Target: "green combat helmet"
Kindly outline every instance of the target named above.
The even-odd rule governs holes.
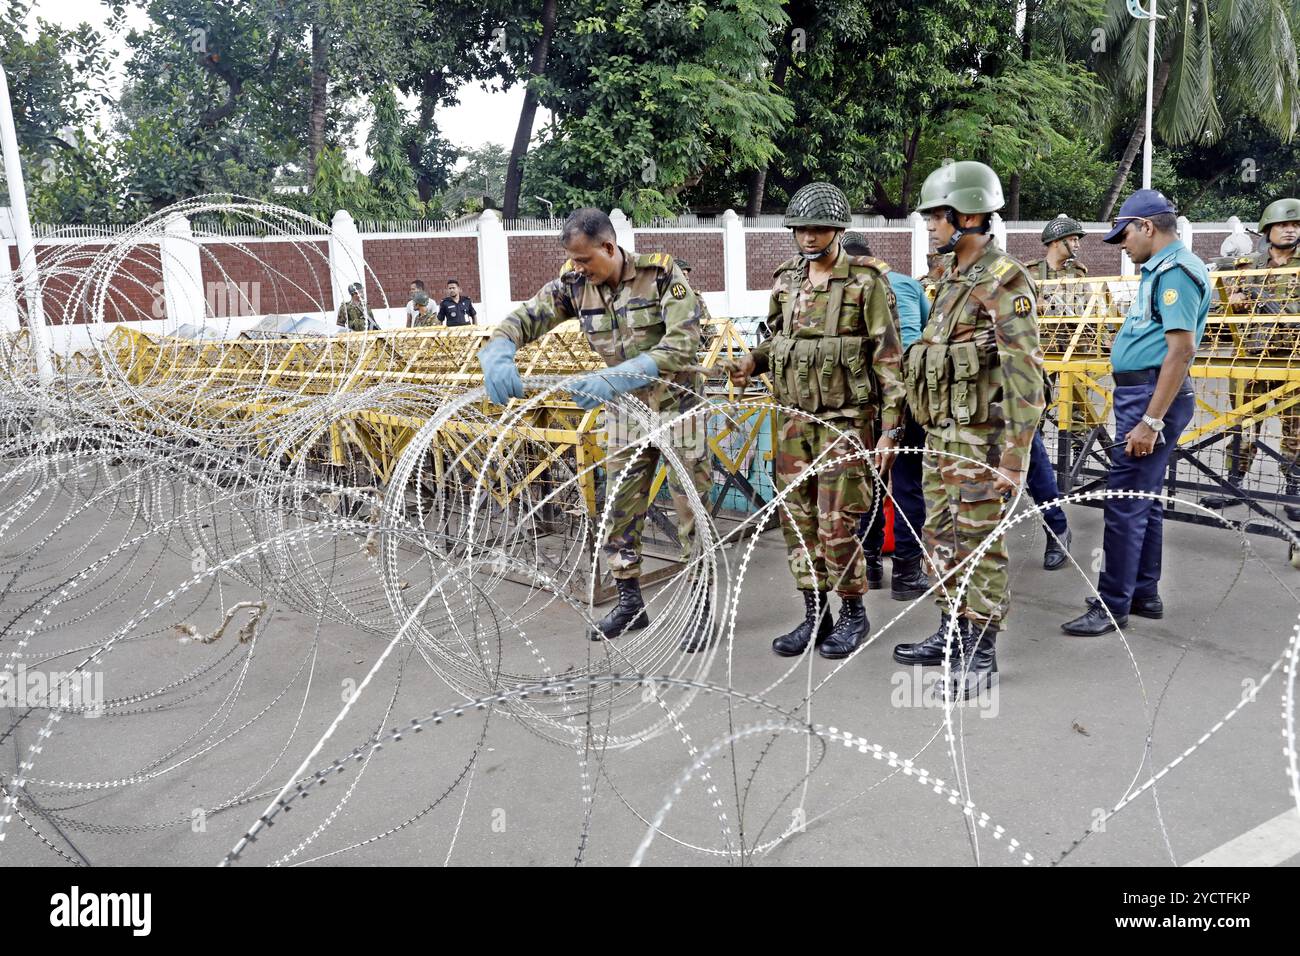
[[[851,226],[851,210],[847,197],[839,188],[829,183],[816,182],[807,185],[798,190],[791,199],[786,211],[783,224],[789,228],[814,226],[847,229]]]
[[[975,161],[959,161],[944,164],[930,174],[923,184],[917,211],[923,213],[943,208],[949,208],[947,219],[955,228],[953,237],[936,251],[940,253],[950,253],[967,232],[987,233],[988,223],[970,231],[957,227],[955,213],[969,214],[994,213],[1004,205],[1002,186],[996,173],[986,164]]]
[[[922,187],[918,211],[922,213],[947,206],[962,214],[993,213],[1004,206],[1002,186],[996,173],[986,164],[975,161],[959,161],[942,165],[927,177]]]
[[[867,256],[871,255],[868,239],[863,233],[855,231],[846,231],[841,238],[841,244],[846,253],[852,256]]]
[[[1076,220],[1062,213],[1049,222],[1044,228],[1041,235],[1041,240],[1044,245],[1048,245],[1052,242],[1074,236],[1082,238],[1087,234],[1081,224]]]
[[[1292,198],[1284,198],[1269,204],[1263,211],[1259,224],[1259,231],[1267,240],[1271,226],[1279,223],[1293,221],[1300,222],[1300,200]]]

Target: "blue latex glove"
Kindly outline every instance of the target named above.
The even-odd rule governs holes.
[[[592,373],[576,379],[570,386],[573,401],[584,410],[590,410],[618,396],[652,384],[660,376],[657,364],[650,354],[646,353],[625,361],[602,372]]]
[[[523,399],[525,395],[524,387],[514,360],[517,349],[513,342],[503,337],[493,337],[477,355],[484,374],[484,383],[489,399],[496,405],[506,405],[511,397]]]

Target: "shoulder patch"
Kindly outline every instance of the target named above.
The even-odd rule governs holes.
[[[1001,256],[994,262],[989,271],[996,279],[1001,279],[1019,264],[1009,257]]]
[[[1179,296],[1177,290],[1173,288],[1169,288],[1163,291],[1162,298],[1163,304],[1167,306],[1173,306],[1178,300]]]
[[[661,252],[638,254],[636,264],[637,268],[657,268],[666,271],[671,271],[674,264],[674,260],[670,254]]]
[[[670,292],[674,299],[681,300],[685,298],[688,292],[687,287],[682,283],[676,282],[670,287]]]
[[[1017,316],[1024,317],[1033,313],[1033,302],[1027,295],[1020,295],[1015,297],[1012,303],[1013,311]]]
[[[1253,265],[1253,256],[1243,256],[1235,261],[1235,265],[1240,268],[1246,268]]]

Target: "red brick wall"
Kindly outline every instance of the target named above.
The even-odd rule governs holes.
[[[636,248],[639,253],[666,252],[675,256],[684,256],[692,267],[691,284],[694,289],[701,292],[719,292],[725,290],[724,253],[723,236],[718,232],[703,232],[699,233],[636,231]]]
[[[1204,260],[1211,259],[1220,256],[1220,247],[1230,233],[1226,231],[1207,231],[1193,230],[1193,245],[1192,252]]]
[[[912,274],[911,253],[911,237],[909,233],[875,231],[867,229],[859,230],[867,238],[872,254],[888,263],[892,270],[908,275]]]
[[[462,293],[476,303],[481,301],[478,261],[478,241],[476,236],[461,235],[381,239],[364,239],[363,248],[367,266],[375,273],[366,277],[368,301],[376,308],[382,307],[385,297],[389,308],[403,307],[409,298],[409,284],[412,279],[421,279],[434,302],[440,301],[445,296],[445,283],[450,278],[457,278]]]
[[[107,248],[103,245],[75,244],[46,245],[38,244],[36,248],[37,265],[41,272],[43,307],[49,324],[80,324],[92,321],[92,298],[98,296],[105,277],[97,274],[93,288],[80,283],[95,257]],[[150,320],[165,316],[165,307],[160,284],[158,295],[154,294],[154,286],[162,281],[159,248],[156,244],[138,245],[115,267],[104,296],[103,317],[106,322]],[[10,246],[10,269],[16,271],[19,265],[17,247]],[[27,308],[25,295],[19,297],[19,308],[25,312]]]
[[[771,290],[773,283],[773,273],[780,264],[796,253],[789,231],[761,232],[750,231],[746,233],[746,256],[747,290]]]
[[[559,271],[565,260],[558,234],[537,234],[533,235],[509,235],[507,239],[510,268],[510,296],[512,300],[523,300],[531,298],[542,286],[559,275]]]
[[[206,294],[212,283],[232,282],[243,288],[258,283],[256,296],[252,291],[245,293],[261,314],[298,314],[325,310],[332,313],[334,308],[328,256],[328,243],[324,241],[308,242],[251,242],[240,248],[228,243],[206,242],[201,245],[203,280]],[[240,308],[249,308],[236,296],[230,296],[228,313]]]

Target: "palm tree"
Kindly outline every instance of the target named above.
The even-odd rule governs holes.
[[[1297,53],[1291,20],[1300,4],[1283,0],[1174,0],[1159,5],[1164,18],[1157,27],[1153,106],[1155,132],[1169,145],[1217,141],[1225,127],[1224,116],[1251,116],[1288,142],[1300,126]],[[1111,90],[1113,105],[1142,104],[1145,95],[1147,21],[1134,19],[1127,11],[1126,0],[1107,0],[1103,29],[1107,50],[1097,65]],[[1099,219],[1109,219],[1146,134],[1145,117],[1140,112],[1099,212]]]

